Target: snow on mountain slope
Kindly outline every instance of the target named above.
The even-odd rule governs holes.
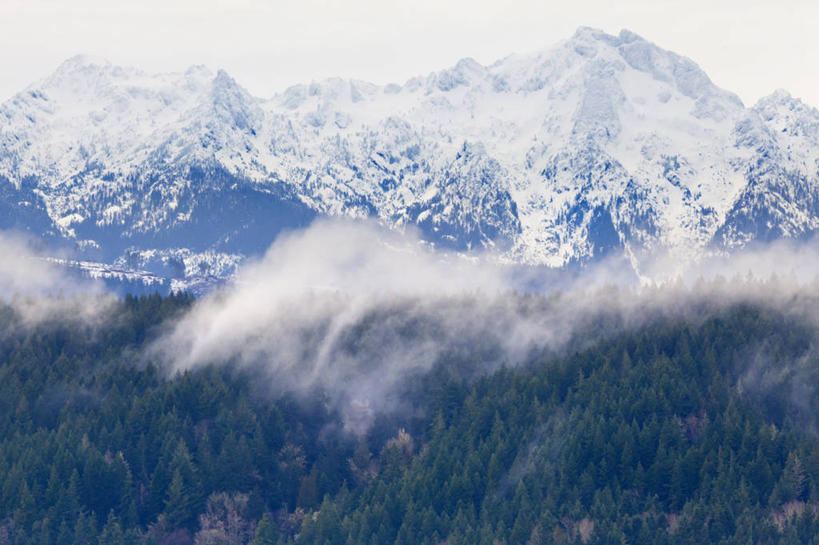
[[[819,112],[780,91],[747,109],[736,96],[715,86],[691,60],[664,50],[625,30],[616,36],[582,27],[572,38],[540,53],[508,56],[487,67],[467,58],[448,69],[385,87],[343,78],[296,86],[268,99],[253,98],[225,73],[194,67],[183,73],[151,75],[85,57],[68,59],[54,74],[0,105],[0,207],[10,211],[3,227],[22,227],[78,249],[82,257],[123,264],[141,255],[132,265],[183,277],[228,276],[243,256],[261,252],[281,230],[307,224],[316,214],[374,218],[398,230],[414,224],[428,241],[457,250],[491,248],[514,262],[560,266],[624,250],[638,269],[643,255],[660,250],[687,257],[780,237],[805,237],[819,228],[818,164]]]
[[[807,238],[819,229],[819,111],[806,105],[783,91],[778,91],[760,100],[744,120],[735,128],[736,146],[751,150],[753,160],[743,164],[743,176],[747,182],[727,214],[726,220],[717,233],[717,240],[730,249],[755,241],[766,242],[780,238]]]

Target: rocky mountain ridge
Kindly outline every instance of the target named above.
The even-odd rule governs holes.
[[[645,256],[662,251],[684,259],[782,238],[809,238],[819,227],[819,111],[780,90],[747,109],[735,95],[717,87],[693,61],[663,49],[626,30],[615,36],[583,27],[572,38],[539,53],[509,56],[486,67],[468,58],[448,69],[387,86],[337,79],[296,86],[265,100],[251,96],[225,72],[196,66],[177,74],[150,74],[87,57],[70,58],[50,76],[0,105],[0,228],[24,230],[45,239],[49,246],[68,248],[78,262],[92,261],[189,282],[228,277],[246,256],[260,254],[283,229],[300,228],[319,216],[374,218],[391,229],[415,228],[435,246],[466,252],[486,249],[513,263],[557,267],[594,260],[613,252],[623,252],[638,272]]]

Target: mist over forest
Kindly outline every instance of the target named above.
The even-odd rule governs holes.
[[[579,543],[808,542],[819,534],[819,358],[818,253],[808,244],[775,243],[728,259],[715,257],[690,264],[657,257],[651,273],[630,271],[619,257],[564,273],[510,265],[490,254],[477,257],[441,253],[416,239],[362,223],[320,221],[279,238],[263,256],[247,264],[227,286],[199,299],[187,294],[116,297],[97,282],[68,275],[19,236],[0,235],[4,259],[0,271],[0,543],[210,543]]]

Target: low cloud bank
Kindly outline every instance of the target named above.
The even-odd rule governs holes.
[[[597,329],[601,334],[636,327],[659,314],[695,317],[704,309],[745,299],[785,307],[806,290],[819,294],[812,272],[819,271],[819,252],[791,245],[775,245],[731,259],[715,258],[685,265],[657,260],[653,265],[657,281],[624,270],[621,262],[605,262],[572,274],[543,273],[502,264],[491,256],[472,258],[435,252],[414,238],[387,232],[367,223],[318,221],[309,228],[277,239],[263,258],[246,266],[231,286],[198,302],[172,329],[149,349],[152,356],[162,358],[172,370],[188,369],[201,365],[226,363],[263,370],[273,387],[285,391],[308,392],[320,387],[345,417],[345,427],[359,432],[367,428],[377,411],[398,409],[397,390],[407,376],[446,362],[476,374],[525,361],[533,353],[560,350],[577,332]],[[542,296],[511,295],[538,284]],[[766,280],[747,280],[748,272]],[[813,271],[802,269],[806,259]],[[803,305],[800,312],[813,312]]]
[[[10,307],[24,325],[32,325],[48,320],[74,320],[97,321],[113,303],[113,298],[106,295],[101,283],[83,279],[52,263],[35,249],[36,241],[17,233],[0,231],[0,302]]]
[[[734,282],[749,279],[782,281],[783,286],[787,283],[793,288],[812,284],[819,287],[819,236],[809,241],[779,240],[766,244],[760,244],[726,255],[717,254],[695,259],[688,259],[679,256],[665,255],[649,257],[641,268],[643,283],[651,283],[682,282],[691,285],[701,279],[711,280],[720,277]]]

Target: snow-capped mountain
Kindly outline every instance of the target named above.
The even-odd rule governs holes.
[[[612,251],[624,251],[637,268],[646,252],[665,251],[685,257],[783,237],[807,237],[819,228],[819,112],[780,90],[749,109],[733,94],[718,88],[695,63],[624,30],[616,36],[582,27],[572,38],[540,53],[508,56],[487,67],[467,58],[448,69],[385,87],[341,78],[293,87],[268,99],[254,98],[224,72],[194,66],[183,73],[154,75],[81,56],[68,60],[53,74],[0,105],[0,228],[24,229],[77,252],[77,257],[177,278],[224,278],[244,257],[263,251],[282,229],[302,226],[321,215],[373,217],[393,229],[416,225],[424,237],[437,245],[458,250],[491,248],[513,262],[559,266],[593,259]]]

